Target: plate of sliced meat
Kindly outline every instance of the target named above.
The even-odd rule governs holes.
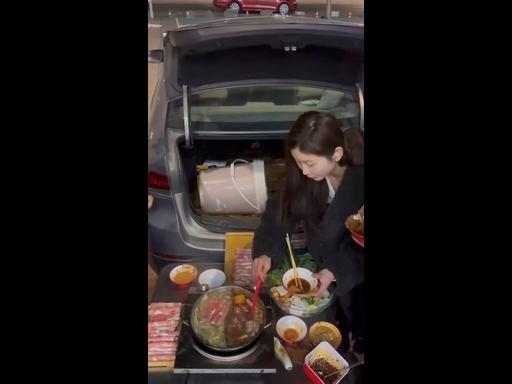
[[[225,238],[226,238],[225,247],[225,255],[224,262],[226,278],[226,285],[235,285],[253,289],[255,284],[255,280],[252,274],[252,245],[254,234],[253,232],[227,232]]]
[[[252,269],[252,249],[243,248],[245,249],[237,249],[235,258],[234,275],[233,284],[239,286],[248,287],[252,288],[255,284],[255,280]]]
[[[148,306],[148,367],[172,367],[175,359],[177,350],[180,330],[180,319],[182,303],[153,303]]]
[[[182,303],[151,303],[148,308],[148,318],[149,322],[161,321],[170,320],[179,320],[180,318],[181,309]]]

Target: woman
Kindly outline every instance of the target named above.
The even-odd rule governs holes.
[[[346,218],[357,211],[364,203],[364,166],[354,166],[349,158],[345,145],[344,136],[339,123],[334,116],[316,111],[311,111],[303,114],[297,119],[287,137],[285,154],[286,168],[285,182],[278,198],[269,200],[260,225],[255,233],[253,248],[253,272],[256,277],[259,273],[264,280],[272,265],[279,266],[287,252],[285,236],[303,230],[308,250],[315,259],[320,271],[314,275],[319,279],[319,288],[312,294],[319,296],[336,280],[336,292],[340,300],[351,330],[361,329],[362,310],[354,310],[354,299],[349,292],[364,281],[362,249],[354,243],[344,225]],[[362,339],[362,334],[354,336]]]

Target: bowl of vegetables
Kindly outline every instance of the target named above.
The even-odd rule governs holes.
[[[293,315],[302,318],[309,318],[323,311],[331,305],[334,300],[335,295],[330,290],[326,290],[321,296],[317,298],[312,296],[295,295],[282,285],[283,275],[292,267],[287,257],[280,266],[268,273],[265,285],[270,288],[272,299],[283,313]],[[297,267],[308,269],[312,272],[316,272],[317,267],[314,258],[308,253],[296,257],[296,261]]]

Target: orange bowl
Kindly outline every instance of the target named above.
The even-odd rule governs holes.
[[[309,327],[308,334],[310,339],[315,346],[319,344],[320,342],[325,341],[332,345],[334,348],[338,348],[342,341],[342,335],[339,329],[334,325],[328,322],[324,321],[321,321],[314,323]]]
[[[197,269],[193,265],[187,264],[182,264],[173,268],[170,273],[170,280],[175,284],[181,287],[186,287],[192,283],[196,279],[197,275]]]

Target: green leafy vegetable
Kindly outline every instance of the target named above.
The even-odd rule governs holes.
[[[317,267],[316,263],[312,256],[308,253],[302,255],[297,257],[297,267],[301,267],[309,270],[316,273]]]
[[[265,281],[264,286],[270,287],[277,286],[281,284],[282,278],[283,273],[278,269],[274,269],[268,273],[267,278]]]

